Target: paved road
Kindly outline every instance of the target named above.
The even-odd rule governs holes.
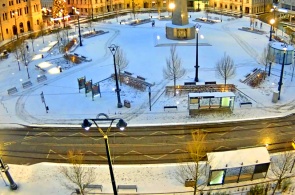
[[[112,129],[109,135],[109,139],[111,154],[115,164],[164,163],[168,163],[179,162],[180,158],[188,160],[188,156],[186,150],[186,145],[191,139],[191,131],[200,129],[207,133],[206,142],[206,149],[208,152],[213,151],[223,151],[246,147],[261,146],[267,144],[269,152],[275,152],[287,149],[291,149],[291,142],[295,134],[295,116],[292,115],[284,118],[261,120],[236,122],[193,125],[189,125],[137,127],[129,127],[123,132]],[[40,162],[66,162],[67,158],[67,151],[73,150],[84,152],[86,163],[107,164],[105,147],[103,139],[100,133],[94,127],[90,132],[86,132],[81,128],[30,128],[22,129],[4,129],[0,131],[0,140],[3,157],[6,163],[21,164],[32,164]]]

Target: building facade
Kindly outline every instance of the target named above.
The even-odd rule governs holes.
[[[41,30],[39,26],[42,21],[41,7],[40,0],[1,0],[0,13],[1,13],[0,20],[0,40],[12,39],[19,36],[24,33],[31,31]]]
[[[124,9],[129,9],[137,11],[147,9],[158,9],[170,11],[169,8],[169,4],[175,1],[171,0],[67,0],[68,8],[69,13],[73,13],[72,7],[73,8],[78,9],[81,15],[96,15],[105,13],[109,12],[118,11]],[[197,1],[193,0],[188,0],[188,9],[191,10],[197,10],[197,8],[203,9],[207,5],[209,0],[201,0]]]
[[[289,13],[290,14],[295,15],[295,1],[293,0],[283,0],[285,1],[280,1],[279,3],[279,7],[285,10],[285,13]]]
[[[212,8],[226,11],[239,12],[246,14],[258,14],[268,12],[272,9],[272,5],[273,1],[271,0],[210,0],[209,2],[209,6]]]

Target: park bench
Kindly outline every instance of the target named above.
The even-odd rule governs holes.
[[[251,105],[252,108],[252,102],[241,102],[240,105],[240,107],[244,105]]]
[[[145,81],[145,78],[141,77],[142,76],[137,76],[137,80],[138,79]]]
[[[135,189],[137,193],[137,185],[118,185],[117,188],[118,192],[119,190],[120,189]]]
[[[23,88],[25,89],[32,86],[32,85],[31,81],[27,81],[27,82],[22,83]]]
[[[42,68],[37,65],[34,66],[37,68],[37,69],[43,71],[41,72],[46,72],[46,70]]]
[[[15,87],[11,88],[7,90],[8,91],[8,95],[9,95],[13,94],[17,92],[17,88]]]
[[[184,82],[184,85],[196,85],[196,82]]]
[[[206,84],[204,85],[216,84],[216,81],[208,81],[204,83]]]
[[[132,74],[132,73],[125,71],[124,72],[124,73],[131,76]]]
[[[164,106],[164,110],[173,108],[176,109],[177,109],[177,106]]]
[[[37,81],[38,83],[43,81],[47,80],[47,77],[45,75],[41,75],[43,76],[37,77]]]
[[[90,190],[96,189],[100,189],[100,192],[102,192],[102,185],[100,185],[94,184],[85,186],[85,185],[84,183],[84,188],[87,189],[92,189]],[[80,189],[75,189],[76,193],[77,194],[81,194]],[[98,194],[95,192],[89,192],[86,194]]]

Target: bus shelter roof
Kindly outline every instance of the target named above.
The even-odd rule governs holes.
[[[255,148],[250,148],[237,150],[221,152],[214,152],[208,153],[207,152],[208,162],[211,168],[211,170],[217,170],[233,168],[255,165],[260,164],[270,163],[270,157],[266,147],[257,147]]]
[[[188,95],[190,98],[203,97],[220,98],[221,97],[235,97],[235,94],[232,92],[204,92],[202,93],[189,93],[189,95]]]

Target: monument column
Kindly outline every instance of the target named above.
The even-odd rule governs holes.
[[[187,1],[181,0],[175,0],[175,8],[173,12],[172,24],[177,25],[187,25],[188,23],[187,5]]]
[[[195,26],[194,24],[190,24],[188,20],[187,1],[185,0],[174,0],[175,7],[173,13],[172,19],[172,23],[167,23],[166,26],[166,38],[174,40],[187,40],[194,39],[195,37]]]

